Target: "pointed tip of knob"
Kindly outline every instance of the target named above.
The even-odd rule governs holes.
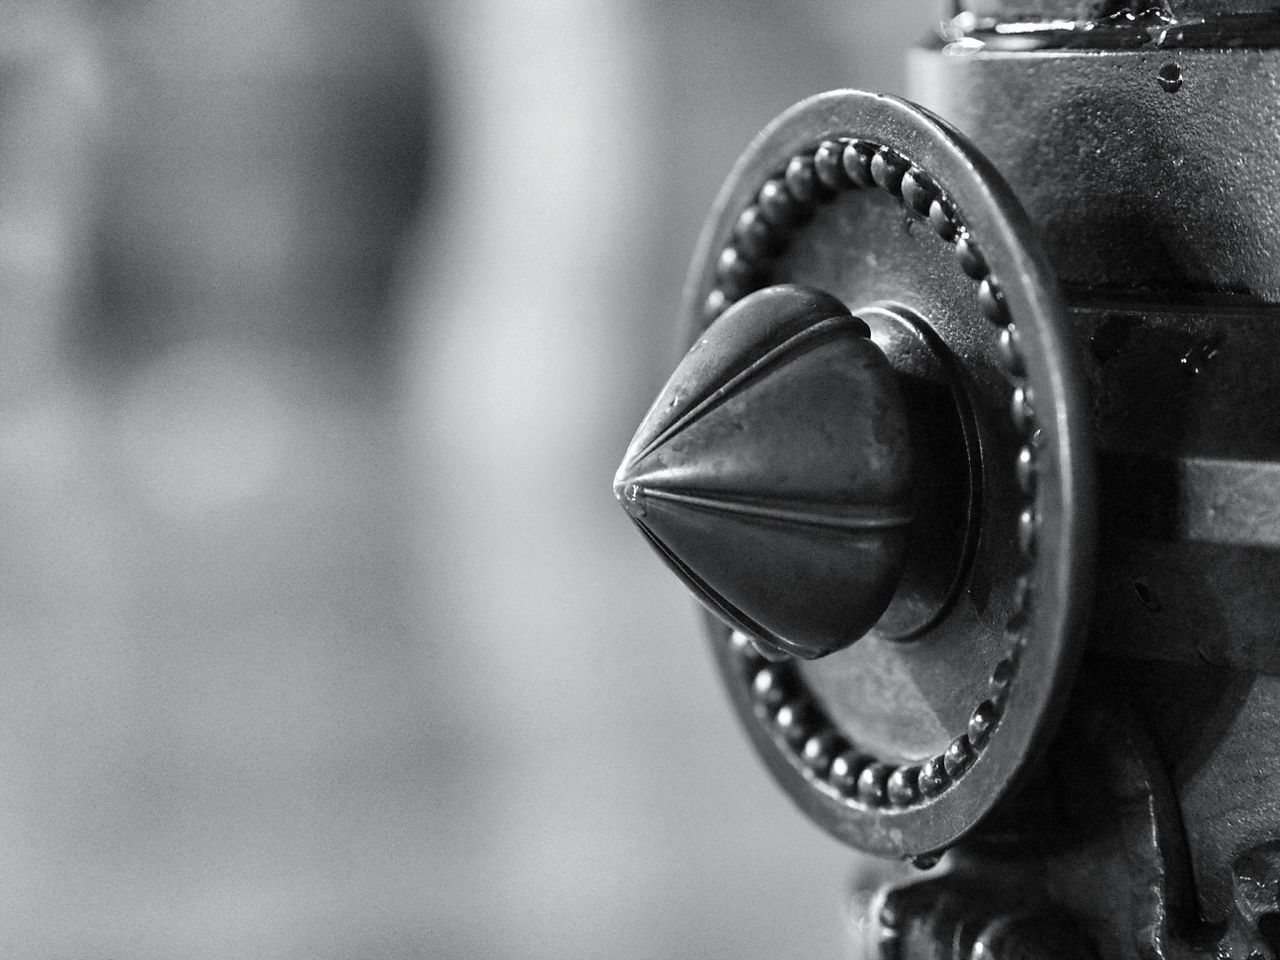
[[[614,496],[631,518],[638,521],[645,517],[644,491],[640,484],[634,481],[628,480],[620,469],[614,480],[613,488]]]
[[[670,567],[720,616],[775,651],[810,659],[840,649],[864,635],[888,605],[901,572],[911,515],[910,448],[903,406],[892,371],[868,336],[868,327],[831,296],[786,285],[757,292],[727,310],[682,361],[640,427],[614,480],[614,495]]]

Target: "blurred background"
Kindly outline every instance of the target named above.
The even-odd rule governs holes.
[[[839,85],[902,92],[904,53],[941,15],[937,0],[536,0],[165,0],[5,0],[0,38],[0,924],[0,956],[28,958],[839,958],[857,956],[863,933],[849,898],[871,868],[810,826],[767,778],[729,714],[688,599],[613,504],[609,482],[631,432],[679,354],[671,320],[701,219],[734,159],[761,126],[797,98]]]

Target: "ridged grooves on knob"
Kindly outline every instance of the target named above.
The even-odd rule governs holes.
[[[731,632],[730,645],[742,682],[751,688],[756,715],[818,788],[848,806],[869,811],[906,810],[928,804],[957,785],[974,766],[1000,726],[1025,646],[1032,599],[1028,575],[1019,576],[1006,629],[1007,650],[990,674],[988,696],[973,709],[965,730],[954,737],[943,751],[922,761],[890,764],[874,756],[837,727],[812,694],[794,663],[767,663],[751,629]],[[1040,433],[1020,341],[1001,290],[958,209],[941,185],[916,165],[888,147],[853,137],[819,143],[812,153],[797,154],[801,163],[841,152],[844,177],[835,176],[826,194],[795,191],[787,195],[762,188],[756,202],[741,213],[729,245],[744,246],[748,226],[753,247],[770,252],[757,258],[756,284],[769,282],[771,260],[811,216],[815,207],[837,195],[837,190],[882,189],[896,198],[911,215],[925,219],[940,238],[952,246],[960,269],[975,282],[976,306],[998,335],[998,357],[1012,387],[1009,408],[1010,421],[1023,444],[1018,455],[1018,485],[1025,499],[1018,542],[1027,569],[1035,562],[1037,455]],[[720,285],[706,299],[702,313],[712,326],[751,293]],[[768,683],[761,682],[760,671],[769,671]]]
[[[868,327],[832,297],[800,287],[781,286],[757,292],[734,305],[705,334],[678,367],[636,435],[615,481],[615,493],[658,552],[710,608],[776,653],[814,658],[849,645],[871,628],[890,602],[903,566],[911,515],[910,448],[903,405],[892,370],[869,338]]]

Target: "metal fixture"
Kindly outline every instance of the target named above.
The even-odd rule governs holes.
[[[946,868],[885,891],[878,916],[886,956],[1274,957],[1280,954],[1280,203],[1280,11],[1206,1],[1155,5],[990,2],[959,9],[934,48],[912,54],[916,102],[838,90],[801,102],[766,127],[728,176],[693,258],[680,327],[689,351],[643,422],[615,479],[615,491],[640,531],[708,609],[707,632],[731,701],[766,767],[808,817],[840,840],[873,853]]]

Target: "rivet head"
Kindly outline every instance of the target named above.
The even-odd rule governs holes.
[[[717,275],[718,287],[730,298],[737,299],[754,290],[759,285],[760,269],[735,247],[731,246],[723,250],[717,262]]]
[[[937,193],[937,189],[927,177],[919,168],[912,167],[902,176],[901,191],[903,200],[909,209],[923,217],[928,217],[934,197]]]
[[[990,682],[991,689],[994,691],[1000,691],[1007,687],[1012,680],[1013,674],[1013,666],[1008,660],[1003,659],[998,662],[991,675]]]
[[[843,165],[844,145],[835,141],[825,141],[816,150],[813,158],[814,168],[818,181],[828,190],[833,192],[844,189],[851,184]]]
[[[807,204],[816,202],[824,192],[815,172],[813,158],[805,156],[796,156],[790,160],[785,170],[783,179],[792,195],[799,203]]]
[[[729,305],[730,301],[722,289],[713,289],[708,295],[704,304],[703,311],[704,319],[708,322],[713,321],[719,317]]]
[[[980,310],[987,321],[997,326],[1005,326],[1008,322],[1009,318],[1003,294],[992,278],[988,275],[979,284],[977,296]]]
[[[1032,588],[1030,578],[1024,574],[1015,579],[1012,598],[1012,608],[1013,612],[1012,621],[1015,625],[1021,626],[1029,616],[1032,596]]]
[[[863,803],[874,806],[885,804],[887,797],[887,782],[893,768],[887,764],[876,762],[865,767],[860,773],[857,784],[857,798]]]
[[[735,244],[740,251],[753,260],[764,261],[780,252],[785,246],[784,236],[765,218],[760,208],[753,204],[743,211],[734,226],[733,233]]]
[[[981,280],[987,275],[987,269],[985,261],[979,251],[975,242],[966,230],[957,235],[955,250],[958,262],[962,269],[971,279]]]
[[[889,777],[886,786],[886,791],[889,802],[895,806],[907,806],[915,802],[919,795],[918,780],[921,768],[917,766],[905,766],[895,769]]]
[[[785,702],[778,709],[774,719],[778,730],[789,743],[797,748],[809,738],[814,720],[812,705],[802,699]]]
[[[1025,375],[1026,371],[1021,342],[1020,334],[1016,326],[1011,323],[1000,329],[997,344],[997,350],[1001,363],[1010,374],[1020,377]]]
[[[1023,494],[1027,496],[1033,495],[1035,491],[1037,478],[1036,469],[1036,451],[1032,445],[1028,444],[1021,447],[1016,463],[1016,476],[1019,487]]]
[[[875,184],[894,196],[902,196],[902,180],[909,166],[905,160],[887,148],[882,147],[874,155],[871,162],[871,174]]]
[[[933,757],[924,764],[918,778],[918,787],[922,795],[928,798],[940,794],[950,782],[950,776],[947,771],[943,757]]]
[[[1018,539],[1019,549],[1025,557],[1032,557],[1035,551],[1037,527],[1038,525],[1036,512],[1034,507],[1028,506],[1020,513],[1018,521]]]
[[[974,751],[967,734],[961,734],[950,743],[943,755],[944,766],[948,775],[954,778],[968,768],[974,758]]]
[[[930,205],[928,217],[931,226],[941,239],[949,242],[954,239],[957,229],[953,213],[948,204],[940,199],[934,199]]]
[[[992,674],[988,684],[991,701],[998,711],[1003,711],[1008,699],[1011,688],[1011,682],[1016,668],[1012,659],[1007,657],[999,662]]]
[[[807,766],[821,777],[826,776],[834,757],[844,749],[847,745],[836,731],[829,729],[809,737],[805,742],[801,754]]]
[[[873,146],[863,141],[854,140],[845,145],[842,155],[842,164],[846,174],[854,185],[863,188],[868,188],[875,185],[871,170],[871,164],[876,151]]]
[[[970,743],[976,747],[982,747],[986,742],[999,716],[999,712],[992,700],[985,700],[975,708],[969,719],[967,733]]]
[[[768,710],[774,710],[781,705],[791,693],[793,687],[784,671],[775,667],[766,667],[756,672],[752,680],[752,694],[757,703]]]
[[[831,785],[848,797],[856,793],[858,781],[863,769],[873,762],[871,758],[851,748],[839,754],[832,760],[828,772],[828,778]]]
[[[806,208],[791,193],[782,179],[771,179],[763,185],[758,196],[758,206],[764,219],[774,227],[784,229],[795,226],[803,219]]]
[[[1010,412],[1016,431],[1025,436],[1029,435],[1034,428],[1035,419],[1032,394],[1029,388],[1024,385],[1018,385],[1013,391],[1010,403]]]

